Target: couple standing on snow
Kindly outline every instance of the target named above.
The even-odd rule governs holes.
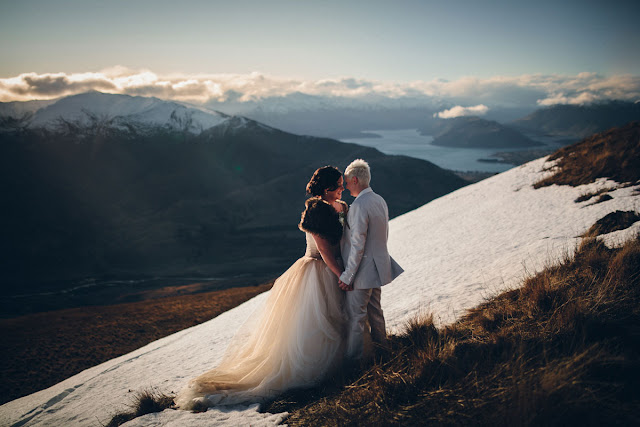
[[[253,313],[232,339],[219,365],[191,381],[178,395],[176,403],[180,409],[261,401],[275,396],[288,389],[312,386],[324,378],[329,372],[340,367],[345,359],[351,364],[364,358],[365,337],[370,334],[372,341],[380,348],[387,349],[386,327],[380,302],[381,288],[404,271],[390,256],[387,249],[388,227],[388,210],[385,200],[370,188],[371,171],[367,162],[358,158],[346,168],[344,175],[335,167],[326,166],[316,170],[307,186],[308,200],[299,226],[306,234],[307,249],[304,255],[276,280],[265,305]],[[340,197],[345,187],[356,198],[350,208]]]

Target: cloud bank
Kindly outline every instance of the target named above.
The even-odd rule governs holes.
[[[583,73],[573,76],[547,75],[525,75],[513,77],[493,77],[483,79],[468,77],[452,81],[440,80],[399,83],[350,78],[327,79],[314,81],[270,76],[259,73],[241,74],[159,75],[148,70],[132,70],[120,66],[94,73],[27,73],[12,77],[0,79],[0,102],[52,99],[93,90],[107,93],[152,96],[164,99],[200,104],[231,101],[240,103],[295,94],[359,99],[374,98],[423,100],[434,105],[470,105],[495,107],[544,106],[559,104],[583,104],[614,99],[634,101],[640,100],[640,76],[626,75],[603,76],[592,73]],[[460,114],[456,107],[441,114]],[[483,113],[479,109],[475,114]]]
[[[484,115],[488,112],[489,108],[487,106],[480,104],[480,105],[469,107],[456,106],[450,109],[445,110],[434,114],[434,117],[438,117],[443,119],[447,119],[465,116],[479,116]]]

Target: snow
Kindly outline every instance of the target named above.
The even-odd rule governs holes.
[[[454,321],[470,308],[497,292],[518,286],[524,278],[567,254],[572,254],[580,240],[579,236],[599,219],[616,210],[639,210],[640,194],[636,187],[620,188],[610,193],[613,199],[599,204],[590,201],[575,203],[577,197],[604,187],[618,186],[613,182],[604,180],[582,187],[554,186],[534,190],[531,185],[547,174],[545,170],[551,166],[545,159],[540,159],[447,195],[391,221],[389,246],[391,254],[405,268],[405,273],[383,289],[382,300],[388,327],[393,333],[401,330],[406,321],[419,313],[431,312],[441,324]],[[207,322],[161,339],[135,351],[87,370],[47,389],[0,406],[0,425],[96,425],[107,422],[116,411],[125,409],[134,391],[154,388],[164,392],[177,392],[190,379],[216,365],[234,332],[267,295],[263,294]],[[276,425],[287,414],[259,414],[256,405],[213,408],[201,414],[170,410],[138,418],[125,425],[132,426]],[[633,227],[607,235],[603,239],[610,245],[619,244],[640,231],[640,222]]]
[[[69,121],[86,120],[86,111],[106,119],[117,117],[136,123],[159,125],[172,124],[171,118],[173,114],[183,121],[190,117],[193,121],[193,126],[189,129],[197,134],[202,130],[221,124],[228,118],[214,111],[181,103],[166,101],[150,97],[135,97],[124,95],[105,94],[98,92],[90,92],[83,94],[65,97],[36,111],[31,123],[31,127],[46,126],[54,126],[59,117]],[[173,127],[181,127],[173,123]]]
[[[390,225],[389,251],[407,271],[383,290],[383,304],[388,322],[387,327],[394,331],[401,329],[406,319],[420,311],[434,313],[436,321],[447,323],[455,321],[465,310],[478,304],[491,295],[519,285],[528,274],[532,274],[574,252],[580,240],[580,236],[599,219],[616,210],[639,210],[640,196],[634,187],[622,188],[610,193],[612,200],[594,205],[594,199],[580,203],[573,202],[580,195],[593,192],[603,187],[618,187],[614,181],[600,180],[593,184],[577,187],[555,185],[534,190],[532,185],[548,173],[543,171],[551,166],[545,158],[534,161],[459,190],[393,220]],[[640,229],[640,223],[636,223],[633,227],[607,236],[604,241],[610,244],[626,240]]]

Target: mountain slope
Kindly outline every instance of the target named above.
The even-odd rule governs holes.
[[[612,181],[600,179],[593,183],[576,187],[555,185],[534,190],[534,184],[551,175],[553,163],[540,159],[473,185],[462,188],[392,220],[390,226],[389,250],[406,272],[383,289],[382,304],[390,331],[395,333],[403,329],[407,321],[424,312],[432,312],[438,323],[448,323],[458,318],[468,309],[484,301],[487,296],[519,285],[524,277],[542,269],[548,264],[573,253],[582,234],[597,221],[612,212],[636,210],[640,197],[638,185],[623,187]],[[87,425],[107,421],[114,412],[128,402],[129,391],[157,387],[168,393],[177,391],[190,379],[216,364],[231,336],[268,295],[263,294],[208,322],[164,338],[129,354],[87,370],[48,389],[0,406],[0,417],[8,424],[20,423],[28,425],[69,424]],[[257,405],[214,408],[200,414],[168,410],[136,419],[127,425],[145,426],[171,423],[188,426],[251,424],[275,425],[284,414],[257,413]],[[640,221],[630,227],[604,235],[602,239],[610,245],[619,243],[640,232]],[[597,204],[589,201],[576,202],[579,196],[599,191],[609,187],[610,199]]]
[[[94,297],[86,292],[61,292],[70,286],[67,281],[86,277],[133,278],[144,276],[183,276],[225,278],[246,274],[245,284],[266,280],[278,274],[303,251],[304,241],[297,227],[304,204],[306,183],[316,168],[329,164],[343,168],[355,158],[364,157],[373,167],[373,188],[387,199],[393,217],[465,185],[462,179],[428,162],[401,156],[387,156],[373,149],[328,139],[292,135],[241,117],[226,117],[220,124],[197,134],[164,126],[122,127],[117,124],[94,121],[87,124],[72,121],[64,131],[36,128],[0,134],[0,189],[10,203],[0,214],[0,221],[4,226],[0,247],[5,266],[2,290],[7,294],[44,294],[34,300],[32,309],[53,309],[58,304],[81,304]],[[103,289],[94,304],[122,296],[122,289]],[[157,104],[154,100],[141,99],[130,111],[151,111],[143,103]],[[10,300],[2,305],[10,314],[18,307],[25,309],[26,305],[16,305]],[[113,112],[115,107],[104,106],[103,110]]]
[[[556,184],[565,185],[574,185],[587,184],[601,178],[609,178],[618,182],[634,184],[640,182],[640,121],[628,123],[626,126],[591,136],[576,144],[559,150],[551,156],[550,160],[557,161],[557,173],[536,185],[540,186]]]

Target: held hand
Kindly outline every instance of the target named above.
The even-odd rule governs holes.
[[[344,291],[352,291],[353,289],[353,287],[352,286],[347,284],[340,280],[339,281],[339,287]]]

